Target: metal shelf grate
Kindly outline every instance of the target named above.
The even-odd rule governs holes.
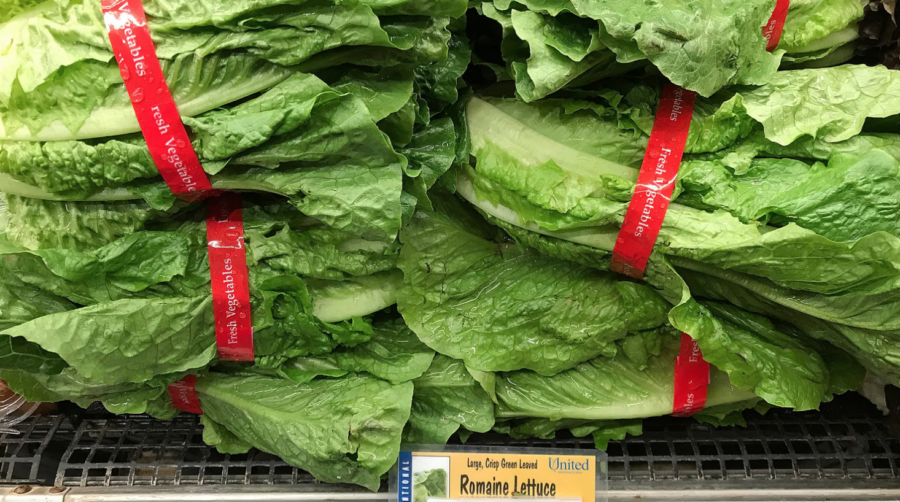
[[[712,482],[740,480],[781,480],[793,482],[807,480],[884,480],[900,483],[900,435],[890,433],[888,421],[858,396],[845,396],[839,402],[828,405],[820,412],[794,413],[777,409],[764,416],[749,412],[747,427],[715,428],[692,420],[667,417],[645,420],[643,436],[609,443],[609,476],[611,485],[666,481],[689,482]],[[256,451],[243,455],[221,454],[202,442],[202,429],[196,416],[182,416],[168,423],[140,416],[86,419],[81,422],[62,457],[56,480],[57,486],[256,485],[308,485],[319,484],[310,475],[281,461],[275,456]],[[473,435],[466,444],[572,448],[594,448],[592,439],[563,435],[553,440],[514,440],[506,436],[490,433]]]
[[[27,419],[13,426],[13,431],[0,433],[0,483],[10,484],[31,483],[39,484],[52,482],[54,473],[45,468],[53,460],[47,458],[48,449],[63,421],[63,416],[40,416]]]
[[[797,413],[777,412],[748,419],[747,427],[718,428],[684,419],[667,418],[646,420],[642,436],[609,442],[609,480],[633,482],[670,480],[679,481],[753,480],[892,479],[900,480],[900,438],[890,435],[883,417],[826,417],[817,413]],[[558,439],[549,442],[552,446],[565,448],[594,447],[590,439]],[[506,441],[501,442],[512,446],[540,446],[547,441]]]
[[[82,421],[60,463],[56,480],[56,486],[133,486],[257,484],[319,484],[311,475],[285,463],[275,456],[254,450],[247,454],[238,455],[222,454],[202,442],[202,428],[196,416],[180,416],[171,421],[161,421],[142,416],[129,416],[104,419],[89,419]]]

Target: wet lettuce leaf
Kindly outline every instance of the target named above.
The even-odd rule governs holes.
[[[206,435],[225,451],[240,451],[246,444],[277,455],[292,464],[305,469],[324,482],[358,484],[375,491],[380,484],[381,476],[393,466],[397,457],[403,428],[408,418],[413,394],[413,384],[408,382],[397,385],[369,376],[351,375],[335,379],[319,379],[303,384],[284,379],[255,375],[210,373],[197,379],[196,387],[207,424],[218,424]]]
[[[492,239],[491,231],[477,215],[466,214],[465,208],[454,202],[449,208],[457,213],[418,211],[402,234],[403,247],[398,265],[404,273],[404,286],[398,297],[398,308],[411,328],[423,342],[442,354],[464,360],[469,367],[483,371],[503,371],[526,368],[545,374],[552,374],[598,355],[615,351],[614,342],[629,332],[655,328],[664,322],[669,305],[649,287],[584,267],[568,266],[525,248]]]
[[[415,444],[444,444],[456,431],[487,432],[494,426],[494,403],[491,396],[467,368],[463,362],[437,353],[427,371],[413,381],[414,393],[409,422],[404,433],[404,441]]]

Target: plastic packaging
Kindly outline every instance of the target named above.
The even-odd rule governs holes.
[[[22,422],[33,415],[47,413],[55,409],[55,404],[51,403],[33,403],[29,402],[23,397],[10,390],[6,382],[0,379],[0,433],[11,433],[16,434],[20,431],[15,430],[14,426]]]

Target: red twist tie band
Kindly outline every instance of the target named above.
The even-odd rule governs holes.
[[[195,152],[166,82],[154,47],[141,0],[101,0],[104,20],[119,69],[143,135],[154,162],[164,180],[175,195],[192,201],[203,197],[212,187]]]
[[[193,375],[189,375],[173,383],[168,386],[168,390],[174,406],[178,410],[195,414],[202,415],[203,413],[200,404],[199,397],[195,389],[197,376]]]
[[[611,266],[612,270],[637,279],[641,279],[658,236],[673,192],[678,171],[685,147],[694,107],[696,93],[668,83],[663,89],[658,109],[633,196],[629,205],[614,248]]]
[[[772,52],[778,45],[782,35],[787,14],[789,9],[790,0],[777,0],[776,5],[771,17],[767,23],[763,28],[763,35],[767,41],[767,51]]]
[[[710,379],[710,364],[704,360],[699,346],[688,334],[682,333],[680,352],[675,362],[674,379],[674,392],[673,415],[681,417],[691,416],[704,408],[707,398],[707,392]]]
[[[207,200],[207,237],[213,301],[216,338],[219,359],[231,361],[254,361],[253,329],[251,319],[251,305],[242,216],[242,205],[240,193],[228,192]]]

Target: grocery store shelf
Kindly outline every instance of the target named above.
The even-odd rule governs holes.
[[[858,396],[846,396],[816,412],[794,413],[782,410],[748,417],[747,427],[714,427],[691,420],[667,417],[645,420],[644,435],[609,443],[609,500],[790,501],[827,500],[900,500],[900,436],[889,421]],[[268,454],[256,450],[244,455],[225,455],[202,443],[202,429],[196,416],[182,416],[168,423],[143,416],[114,416],[105,414],[39,417],[18,424],[19,434],[0,435],[0,483],[6,483],[4,500],[23,502],[116,501],[300,501],[325,500],[359,502],[386,500],[387,493],[371,493],[357,487],[326,484]],[[553,440],[516,440],[502,434],[473,434],[467,444],[593,449],[593,440],[564,434]],[[26,493],[14,493],[16,486],[30,485]]]
[[[388,493],[373,493],[309,490],[287,485],[277,486],[186,486],[105,488],[93,487],[86,488],[14,487],[0,487],[0,501],[7,502],[306,502],[322,501],[345,502],[385,502],[391,499]],[[637,490],[611,490],[605,493],[598,493],[598,501],[605,497],[610,502],[643,500],[656,501],[722,501],[759,502],[776,500],[801,502],[812,501],[877,501],[900,500],[900,487],[843,486],[837,487],[764,489],[755,487],[735,487],[713,490],[706,488],[649,488]]]

